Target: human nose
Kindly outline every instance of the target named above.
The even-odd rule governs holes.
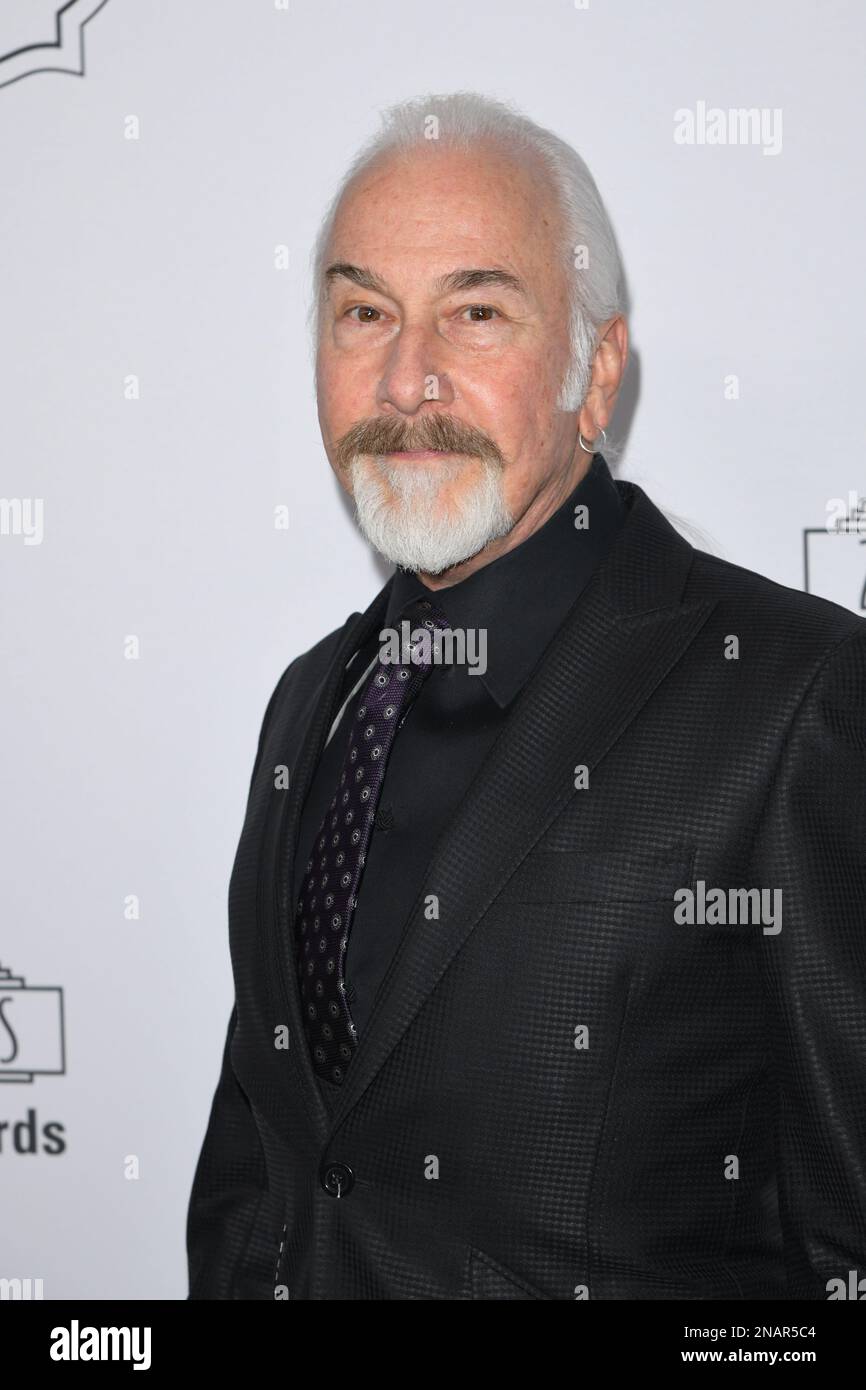
[[[377,404],[389,405],[403,414],[414,414],[424,402],[430,400],[451,403],[454,397],[453,387],[443,357],[443,343],[433,330],[421,325],[408,326],[404,325],[390,345],[387,360],[377,389]]]

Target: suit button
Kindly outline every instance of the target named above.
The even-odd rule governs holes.
[[[341,1163],[328,1162],[323,1164],[320,1170],[320,1179],[323,1189],[331,1196],[337,1198],[345,1197],[351,1190],[354,1184],[354,1172],[348,1165]]]

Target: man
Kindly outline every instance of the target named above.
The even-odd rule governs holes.
[[[866,624],[855,615],[691,548],[638,486],[613,480],[598,447],[612,418],[628,355],[619,263],[609,223],[587,168],[565,143],[494,101],[461,93],[399,106],[351,169],[325,222],[316,255],[317,390],[324,447],[366,536],[398,569],[371,604],[287,667],[265,713],[230,893],[230,933],[236,998],[188,1215],[191,1299],[826,1299],[832,1281],[866,1269]]]

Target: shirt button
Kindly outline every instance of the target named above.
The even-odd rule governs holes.
[[[326,1192],[333,1197],[338,1198],[345,1197],[351,1190],[354,1184],[354,1172],[348,1165],[337,1162],[327,1162],[322,1164],[320,1171],[320,1179],[321,1185]]]

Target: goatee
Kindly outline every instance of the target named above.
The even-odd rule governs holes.
[[[438,574],[474,556],[490,542],[508,533],[515,523],[504,497],[503,454],[487,435],[449,416],[432,413],[411,425],[397,417],[382,417],[356,425],[341,438],[335,449],[335,462],[348,478],[353,495],[359,527],[373,547],[389,561],[407,570]],[[386,456],[414,450],[432,450],[442,453],[441,460],[401,460]]]

